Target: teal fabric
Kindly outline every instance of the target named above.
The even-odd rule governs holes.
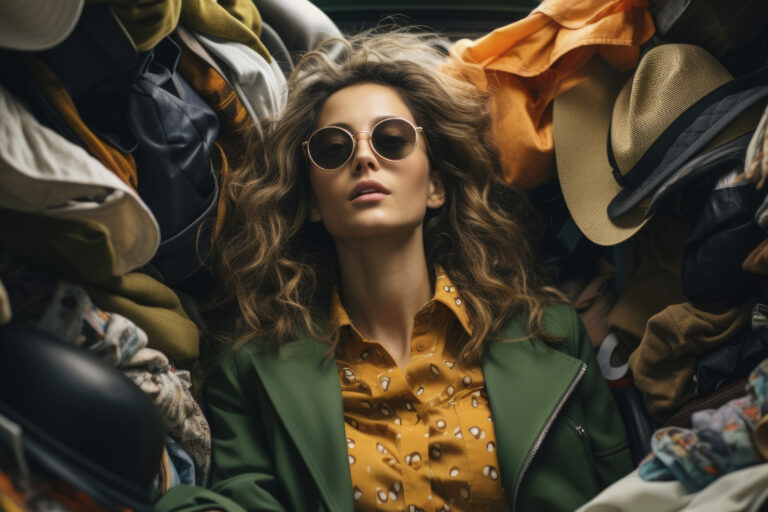
[[[173,489],[157,503],[157,512],[217,509],[234,512],[245,510],[350,512],[354,509],[346,446],[340,385],[334,359],[327,357],[327,346],[308,336],[282,347],[279,351],[267,351],[252,344],[222,357],[214,384],[210,386],[207,395],[214,446],[214,482],[210,490],[182,486]],[[596,362],[587,332],[571,305],[550,306],[544,317],[544,331],[567,341],[550,344],[538,339],[491,343],[481,363],[495,425],[502,481],[510,510],[571,511],[592,498],[599,490],[633,470],[622,422]],[[518,318],[509,321],[502,334],[504,339],[525,338],[524,322]]]

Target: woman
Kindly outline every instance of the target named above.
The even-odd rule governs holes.
[[[206,397],[213,436],[215,473],[212,489],[175,488],[160,502],[157,510],[572,510],[632,469],[622,424],[596,363],[585,330],[571,307],[561,303],[559,293],[540,286],[523,220],[525,197],[503,185],[488,133],[489,118],[482,99],[471,86],[440,73],[441,55],[424,35],[393,33],[359,36],[342,46],[336,41],[306,55],[290,80],[289,97],[283,116],[266,128],[264,142],[253,149],[254,161],[232,177],[234,208],[217,243],[219,279],[238,307],[233,350],[224,350]]]

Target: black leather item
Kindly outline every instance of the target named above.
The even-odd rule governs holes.
[[[753,332],[748,328],[734,338],[701,356],[697,365],[696,375],[697,383],[697,392],[701,395],[712,393],[733,380],[747,376],[761,361],[768,357],[768,328]]]
[[[717,189],[712,192],[707,200],[685,247],[682,269],[682,282],[685,295],[695,303],[726,302],[733,304],[741,304],[767,281],[768,277],[751,274],[742,270],[741,265],[745,258],[764,239],[765,231],[755,223],[754,213],[765,195],[752,184]]]
[[[754,133],[752,131],[694,158],[684,165],[669,178],[654,194],[647,209],[646,216],[656,212],[664,204],[668,202],[677,194],[682,192],[689,193],[691,187],[708,186],[710,191],[714,185],[713,180],[730,172],[735,169],[743,168],[746,150]]]
[[[632,461],[636,466],[651,450],[650,444],[651,436],[658,427],[650,417],[645,406],[642,393],[633,385],[613,390],[614,398],[625,427]]]
[[[753,369],[763,360],[768,357],[768,326],[755,321],[756,314],[764,320],[764,316],[758,311],[765,310],[768,302],[768,288],[764,288],[757,296],[750,299],[748,303],[757,303],[753,307],[753,316],[752,325],[745,326],[736,336],[715,348],[701,355],[698,361],[695,376],[697,397],[711,394],[732,381],[748,376]]]
[[[305,52],[313,49],[324,40],[334,37],[343,38],[341,32],[332,20],[322,11],[308,0],[253,0],[263,20],[275,30],[287,48],[296,63],[296,57]]]
[[[162,241],[151,263],[162,276],[166,284],[174,286],[189,278],[198,271],[208,272],[201,269],[210,251],[211,223],[205,221],[211,218],[216,208],[219,190],[213,165],[209,169],[214,178],[215,189],[205,210],[183,230],[179,233]]]
[[[0,327],[0,414],[20,426],[25,457],[51,474],[67,482],[112,510],[127,507],[138,511],[151,510],[150,495],[154,478],[160,466],[165,430],[162,417],[151,399],[119,371],[94,355],[31,328],[9,325]]]
[[[139,143],[134,155],[137,165],[139,194],[151,209],[159,224],[162,241],[171,238],[192,223],[206,209],[215,190],[215,184],[210,169],[210,160],[214,142],[218,134],[219,124],[216,114],[182,78],[176,71],[181,49],[170,39],[166,38],[144,56],[139,72],[134,81],[128,120],[130,128]]]

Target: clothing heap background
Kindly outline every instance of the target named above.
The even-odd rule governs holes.
[[[582,510],[692,510],[741,492],[740,509],[756,509],[766,498],[768,428],[765,399],[765,359],[768,355],[768,241],[766,108],[768,27],[755,1],[656,1],[645,7],[629,0],[546,0],[528,16],[474,41],[460,40],[451,49],[445,68],[492,95],[493,128],[505,177],[514,186],[527,189],[544,226],[543,259],[554,284],[570,296],[587,327],[604,374],[622,412],[639,472],[632,473],[586,505]],[[298,55],[339,30],[307,1],[314,22],[296,28],[297,12],[281,10],[278,2],[180,0],[149,7],[139,16],[123,2],[88,2],[73,33],[57,47],[38,52],[0,51],[4,71],[0,85],[0,323],[33,328],[90,351],[123,372],[159,406],[167,430],[155,488],[157,496],[180,483],[205,485],[210,467],[210,435],[203,411],[190,392],[203,324],[197,308],[214,286],[204,265],[212,235],[219,230],[228,206],[222,194],[229,169],[243,158],[244,134],[265,118],[278,115],[285,101],[285,81]],[[696,152],[651,187],[649,177],[632,186],[656,194],[647,210],[611,216],[596,184],[574,189],[589,157],[571,154],[567,102],[605,86],[603,132],[587,134],[599,141],[598,156],[607,162],[612,122],[622,118],[614,101],[622,87],[638,95],[646,86],[635,81],[663,44],[691,44],[722,65],[735,83],[750,76],[750,112],[737,118],[745,130]],[[639,154],[641,163],[653,152],[684,154],[697,138],[658,150],[659,133]],[[705,132],[703,116],[695,116],[679,133],[694,126]],[[737,107],[730,103],[717,103],[720,119]],[[656,95],[685,95],[678,89],[654,91]],[[611,182],[615,194],[630,187]],[[615,180],[610,165],[602,179]]]
[[[756,510],[765,501],[766,411],[758,382],[768,354],[765,337],[766,270],[765,266],[766,154],[768,25],[755,2],[722,3],[661,1],[645,5],[627,1],[573,2],[545,1],[528,16],[474,41],[458,41],[445,68],[492,95],[493,132],[500,145],[501,162],[507,181],[529,191],[545,228],[544,259],[556,286],[569,295],[589,330],[598,360],[624,418],[634,458],[641,468],[594,499],[582,510]],[[707,487],[720,476],[740,469],[741,484],[708,491]],[[671,488],[656,480],[680,480]]]
[[[193,393],[203,321],[198,308],[212,293],[213,283],[205,264],[213,234],[219,230],[228,206],[221,192],[229,169],[243,158],[247,133],[264,119],[278,115],[286,99],[286,80],[296,57],[328,37],[341,36],[335,25],[310,2],[297,2],[293,13],[278,2],[176,0],[167,2],[86,2],[70,35],[54,47],[35,52],[0,47],[0,57],[5,71],[0,79],[0,218],[0,325],[9,324],[0,334],[4,342],[32,343],[44,333],[95,354],[131,380],[158,406],[166,430],[154,467],[153,498],[182,483],[206,485],[211,467],[211,436],[205,416]],[[0,458],[2,509],[36,510],[54,503],[63,510],[95,510],[96,506],[150,509],[150,488],[139,489],[138,501],[127,502],[114,495],[87,496],[77,482],[57,474],[70,486],[51,488],[45,471],[34,470],[21,495],[8,477],[25,464],[3,452]],[[50,419],[68,422],[96,444],[122,443],[117,432],[99,432],[95,421],[89,431],[87,418]],[[262,20],[259,7],[265,6],[266,20]],[[100,460],[84,460],[97,468]],[[104,479],[111,472],[102,466]]]

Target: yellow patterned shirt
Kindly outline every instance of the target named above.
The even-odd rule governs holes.
[[[336,291],[332,298],[331,318],[341,326],[343,352],[337,359],[344,408],[348,453],[356,511],[420,511],[507,510],[499,472],[495,434],[481,367],[462,369],[456,360],[457,342],[463,332],[471,333],[469,319],[460,296],[444,271],[438,268],[434,297],[415,316],[409,362],[400,368],[380,344],[361,335],[352,324]]]

